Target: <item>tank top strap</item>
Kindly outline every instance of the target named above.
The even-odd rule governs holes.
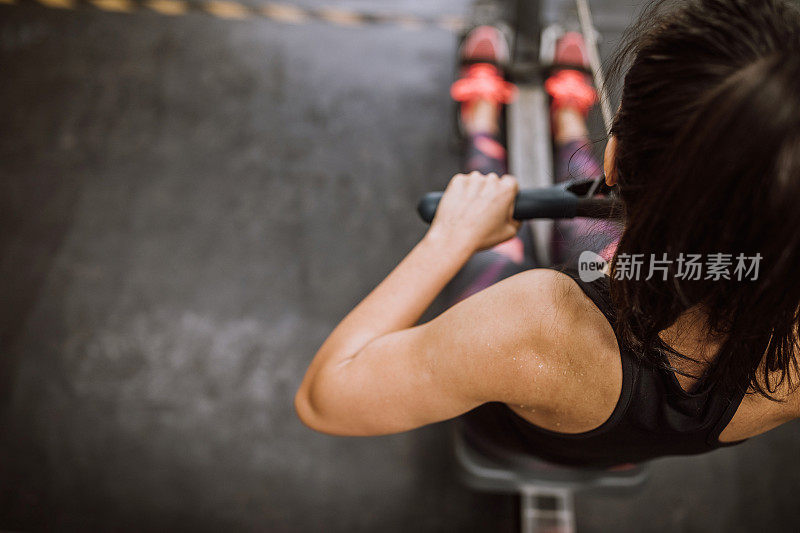
[[[707,436],[707,445],[714,447],[725,447],[734,446],[744,442],[749,439],[743,439],[727,442],[721,442],[719,438],[721,434],[731,421],[736,413],[747,392],[746,386],[739,389],[735,390],[724,396],[718,411],[719,412],[718,419]]]
[[[613,305],[610,294],[610,278],[605,275],[592,281],[584,281],[575,267],[566,266],[554,269],[567,275],[573,279],[587,296],[591,299],[613,327],[616,319],[616,312]]]

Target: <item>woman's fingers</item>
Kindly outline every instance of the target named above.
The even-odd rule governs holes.
[[[518,192],[518,183],[516,179],[513,175],[507,174],[501,176],[494,172],[487,174],[483,174],[477,171],[473,171],[468,174],[459,173],[454,175],[449,184],[447,189],[459,189],[463,191],[471,193],[470,196],[474,195],[495,194],[507,199],[510,195],[515,197]]]
[[[500,180],[504,185],[512,189],[516,192],[518,191],[518,184],[517,180],[514,176],[509,174],[505,174]]]

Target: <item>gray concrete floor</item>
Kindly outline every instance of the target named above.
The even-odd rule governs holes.
[[[144,13],[127,15],[0,5],[0,428],[0,529],[86,531],[513,531],[515,506],[512,497],[472,493],[458,484],[452,471],[446,423],[397,436],[371,439],[336,439],[307,431],[294,416],[291,399],[310,357],[338,320],[386,274],[425,231],[412,209],[420,193],[443,186],[458,164],[448,147],[453,35],[434,28],[414,32],[386,26],[350,29],[318,24],[290,26],[264,20],[224,21],[196,14],[173,18]],[[800,428],[793,424],[737,448],[697,458],[657,462],[649,485],[629,498],[585,494],[577,504],[583,531],[793,531],[800,518],[798,505]],[[464,0],[382,2],[356,0],[340,4],[360,9],[436,14],[464,12]],[[592,2],[610,42],[632,14],[628,1]]]

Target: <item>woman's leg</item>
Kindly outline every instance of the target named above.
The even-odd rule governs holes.
[[[602,163],[594,156],[585,117],[598,98],[589,76],[582,71],[566,67],[558,70],[546,81],[545,86],[552,99],[551,114],[556,154],[555,169],[557,183],[572,179],[596,179],[603,175]],[[555,222],[551,253],[555,264],[574,264],[582,251],[590,250],[608,259],[612,256],[621,232],[619,224],[609,221],[582,218]],[[589,63],[583,39],[579,33],[571,32],[560,38],[556,48],[556,63],[562,65],[574,65],[585,69]]]
[[[451,282],[446,291],[448,303],[452,305],[486,288],[496,282],[531,267],[525,256],[523,243],[519,236],[515,237],[490,249],[476,253]],[[478,171],[484,174],[495,173],[501,176],[507,172],[506,148],[502,143],[497,125],[499,120],[499,108],[490,102],[478,102],[473,105],[469,118],[465,123],[468,136],[468,143],[462,172]]]
[[[500,128],[503,100],[491,96],[509,88],[495,64],[501,59],[498,55],[504,54],[504,38],[499,30],[488,26],[483,26],[471,31],[462,48],[465,59],[476,60],[485,59],[490,62],[473,64],[465,69],[461,78],[454,84],[452,92],[455,99],[461,102],[461,122],[467,138],[467,144],[462,165],[462,172],[478,171],[484,174],[496,173],[499,177],[507,173],[507,154]],[[527,265],[522,239],[515,237],[488,250],[476,253],[445,289],[445,299],[450,306],[504,278],[526,269]],[[484,94],[475,87],[484,88],[495,83],[496,89]]]

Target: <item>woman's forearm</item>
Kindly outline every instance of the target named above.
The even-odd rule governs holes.
[[[340,322],[318,351],[309,369],[307,378],[324,365],[337,365],[353,356],[371,341],[383,335],[414,326],[434,299],[474,253],[475,247],[467,242],[461,242],[443,235],[429,232],[385,279]]]

